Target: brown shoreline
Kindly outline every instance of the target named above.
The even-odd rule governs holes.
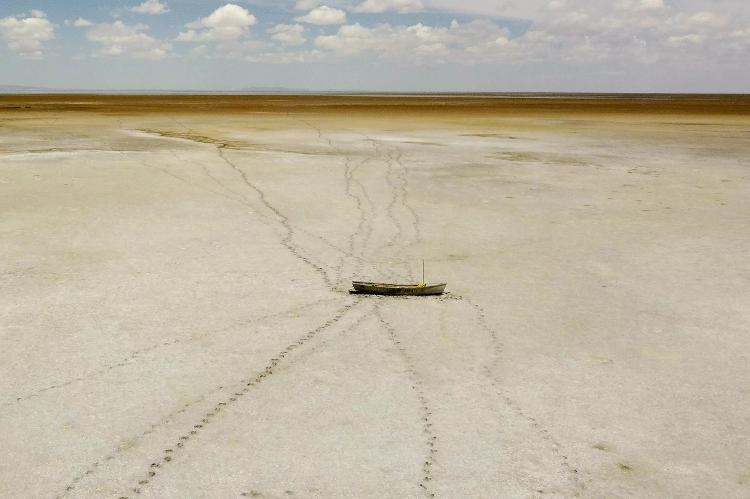
[[[730,115],[737,116],[750,115],[750,95],[617,95],[613,94],[583,95],[559,95],[525,94],[521,96],[476,94],[466,95],[212,95],[112,95],[90,94],[35,94],[29,95],[9,94],[0,96],[0,112],[26,111],[43,112],[145,113],[175,112],[186,113],[252,113],[256,112],[275,113],[444,113],[457,113],[486,115],[523,113],[556,114],[647,114]]]

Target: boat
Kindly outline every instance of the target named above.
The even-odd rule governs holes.
[[[437,284],[399,284],[381,283],[353,281],[354,290],[350,292],[354,294],[389,295],[396,296],[424,296],[439,295],[443,294],[447,284],[443,283]]]
[[[353,287],[352,294],[365,294],[378,295],[401,296],[430,296],[443,294],[447,285],[446,283],[432,284],[426,284],[424,276],[424,260],[422,263],[422,281],[418,284],[398,284],[384,283],[353,281]]]

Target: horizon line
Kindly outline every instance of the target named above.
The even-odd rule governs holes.
[[[6,96],[19,95],[125,95],[161,96],[166,95],[226,95],[249,96],[257,95],[282,96],[306,95],[313,96],[319,95],[362,96],[464,96],[468,95],[487,96],[750,96],[749,92],[691,92],[657,91],[650,92],[636,91],[532,91],[456,90],[442,91],[394,90],[316,90],[275,87],[263,87],[232,90],[207,90],[187,89],[183,90],[163,89],[100,89],[29,87],[14,85],[0,85],[0,95]]]

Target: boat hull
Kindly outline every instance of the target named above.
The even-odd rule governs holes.
[[[363,294],[397,296],[426,296],[439,295],[443,294],[446,286],[444,283],[424,286],[416,285],[406,285],[379,283],[361,282],[355,281],[353,284],[354,289],[351,293]]]

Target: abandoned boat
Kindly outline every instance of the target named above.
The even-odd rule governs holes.
[[[425,278],[424,261],[422,261],[422,281],[418,284],[394,284],[369,282],[353,281],[353,289],[350,293],[357,294],[385,295],[398,296],[425,296],[440,295],[444,293],[447,283],[431,284],[425,284]]]
[[[416,284],[412,285],[364,282],[354,281],[353,284],[354,289],[351,293],[358,294],[387,295],[398,296],[424,296],[439,295],[443,294],[447,284],[443,283],[439,284]]]

